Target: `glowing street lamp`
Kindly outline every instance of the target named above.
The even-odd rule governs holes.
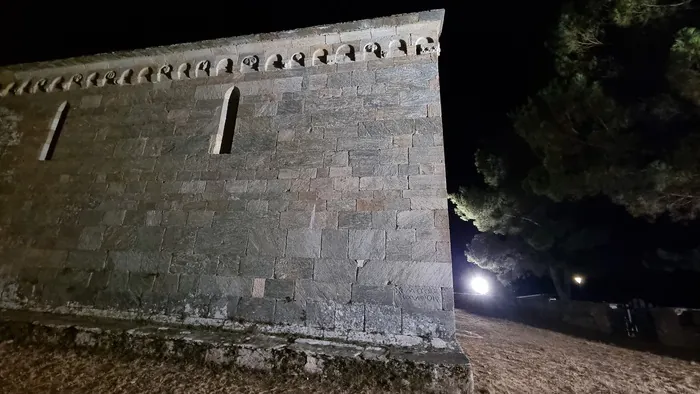
[[[573,281],[578,285],[582,285],[584,281],[584,277],[580,275],[574,275],[573,277]]]
[[[490,285],[489,283],[485,278],[481,277],[475,277],[471,279],[470,285],[473,291],[480,295],[484,295],[488,293],[490,290]]]

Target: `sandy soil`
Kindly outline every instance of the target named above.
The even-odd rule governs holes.
[[[458,339],[473,363],[477,393],[635,393],[700,393],[700,364],[696,363],[618,347],[506,321],[457,312]]]
[[[620,348],[514,323],[457,312],[459,341],[473,362],[477,393],[700,393],[700,365],[686,361]],[[0,344],[0,392],[5,394],[24,393],[279,393],[388,393],[387,387],[360,391],[359,387],[340,387],[336,382],[294,377],[283,378],[267,374],[244,374],[185,363],[63,350],[57,350],[39,346],[22,346],[6,342]]]

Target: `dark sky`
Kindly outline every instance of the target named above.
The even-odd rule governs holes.
[[[510,126],[507,114],[546,83],[552,75],[552,63],[544,45],[559,15],[561,0],[546,0],[534,2],[504,0],[499,2],[424,1],[412,6],[409,2],[358,1],[333,3],[285,2],[278,5],[268,1],[248,2],[160,2],[126,3],[95,3],[91,6],[59,4],[50,9],[28,2],[14,2],[0,27],[3,44],[0,54],[0,65],[62,58],[74,56],[282,30],[440,8],[446,11],[441,43],[440,71],[448,181],[448,190],[453,193],[461,185],[477,180],[473,164],[473,154],[482,138],[507,131]],[[464,246],[475,233],[474,227],[451,214],[452,247],[456,291],[465,291],[465,279],[475,268],[464,261]],[[622,275],[592,283],[590,289],[597,294],[608,294],[603,290],[613,287],[623,289],[628,294],[650,286],[654,279],[638,277],[627,279]],[[641,234],[639,242],[655,236],[648,225],[633,224],[629,231]],[[550,290],[546,282],[534,281],[523,290],[534,292]],[[664,288],[686,280],[683,286],[692,287],[694,283],[687,278],[668,278]],[[624,259],[626,252],[623,246],[608,252],[609,259]],[[632,238],[626,237],[622,245],[629,245]]]

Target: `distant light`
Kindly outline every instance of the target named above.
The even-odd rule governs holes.
[[[475,277],[471,279],[470,285],[473,291],[475,291],[477,294],[484,295],[488,293],[490,289],[490,287],[489,283],[485,278],[481,277]]]
[[[584,280],[583,276],[579,275],[575,275],[573,278],[574,282],[579,285],[583,284]]]

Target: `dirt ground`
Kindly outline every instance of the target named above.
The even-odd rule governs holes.
[[[478,393],[635,393],[700,393],[700,364],[639,351],[631,350],[493,318],[486,318],[457,311],[458,340],[474,364],[474,376]]]
[[[457,312],[458,339],[473,362],[477,393],[700,393],[700,365],[686,361],[620,348],[509,322]],[[298,377],[283,378],[266,374],[244,374],[185,363],[109,355],[100,355],[69,350],[56,350],[38,346],[21,346],[8,342],[0,343],[0,392],[5,394],[24,393],[283,393],[327,393],[388,392],[382,388],[360,391],[358,387],[342,387],[336,383]]]

